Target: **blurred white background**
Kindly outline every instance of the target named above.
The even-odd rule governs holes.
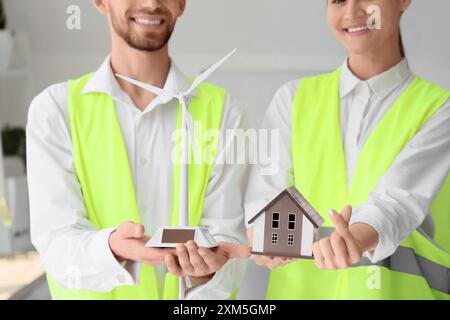
[[[225,86],[242,101],[248,114],[250,125],[255,126],[259,123],[275,90],[286,81],[306,75],[332,70],[344,61],[345,53],[329,31],[326,19],[326,0],[187,0],[187,11],[179,22],[171,44],[171,54],[182,70],[194,76],[204,67],[214,62],[235,47],[239,48],[238,54],[230,60],[214,78],[215,82]],[[1,115],[0,123],[25,124],[28,105],[30,98],[51,84],[77,77],[97,69],[109,51],[109,35],[106,19],[95,10],[90,0],[5,0],[9,28],[19,31],[25,39],[22,44],[23,49],[29,47],[29,55],[16,51],[17,60],[15,67],[21,68],[20,61],[28,61],[31,83],[27,90],[23,85],[0,82],[7,91],[0,91],[1,95],[26,97],[17,105],[11,104],[12,99],[0,99]],[[450,0],[413,0],[413,5],[404,17],[402,30],[408,58],[414,72],[429,80],[436,82],[450,89]],[[257,268],[251,264],[249,272],[240,294],[241,298],[263,298],[266,284],[267,271]],[[67,8],[75,4],[81,8],[81,30],[68,30],[66,26]]]

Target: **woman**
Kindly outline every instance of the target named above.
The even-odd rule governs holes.
[[[450,154],[450,92],[411,74],[404,52],[400,30],[401,17],[411,4],[411,0],[327,0],[328,20],[334,34],[348,51],[348,58],[340,68],[332,73],[288,83],[277,92],[263,122],[263,129],[280,129],[280,171],[274,176],[262,176],[255,167],[248,188],[246,204],[247,221],[282,190],[294,184],[325,220],[321,233],[325,233],[313,245],[314,260],[296,260],[277,257],[255,256],[256,263],[272,269],[267,295],[268,299],[449,299],[450,238],[448,234],[450,227]],[[369,6],[376,6],[381,15],[381,29],[374,28]],[[248,231],[251,242],[251,226]]]

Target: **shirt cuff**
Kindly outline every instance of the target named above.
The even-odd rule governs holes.
[[[119,286],[128,285],[135,285],[135,281],[133,277],[122,264],[117,261],[112,252],[109,245],[109,238],[111,233],[117,229],[113,228],[109,228],[107,229],[103,229],[96,233],[89,247],[89,251],[91,259],[96,265],[96,266],[103,274],[108,283],[108,287],[114,288]]]
[[[363,223],[368,225],[375,229],[379,237],[379,241],[376,248],[372,251],[366,251],[363,255],[369,259],[372,263],[376,263],[392,255],[398,247],[393,238],[389,236],[388,230],[392,228],[381,210],[374,206],[370,205],[363,205],[356,208],[354,208],[352,214],[349,225],[357,223]]]

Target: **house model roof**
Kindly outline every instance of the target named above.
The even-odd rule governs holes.
[[[303,211],[305,215],[317,229],[324,223],[324,219],[320,215],[303,196],[294,186],[283,191],[276,197],[250,220],[249,220],[248,224],[251,224],[263,213],[275,203],[283,196],[287,194],[296,205]]]

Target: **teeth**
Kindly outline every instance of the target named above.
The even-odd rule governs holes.
[[[348,32],[351,33],[359,32],[364,31],[370,29],[366,26],[362,26],[360,27],[352,28],[348,28]]]
[[[138,18],[134,19],[134,21],[139,24],[146,25],[158,25],[162,23],[162,20],[152,20],[140,18]]]

